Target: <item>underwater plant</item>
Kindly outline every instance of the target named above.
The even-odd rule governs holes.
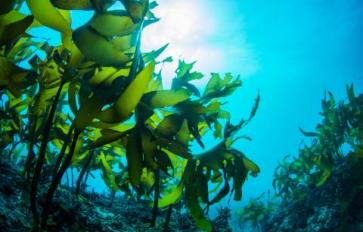
[[[328,92],[322,102],[322,120],[316,127],[316,131],[308,132],[300,128],[301,133],[310,140],[310,143],[305,143],[300,148],[297,156],[288,155],[279,161],[275,171],[272,185],[275,191],[272,197],[268,194],[267,202],[262,196],[252,199],[243,207],[235,211],[235,222],[241,229],[249,226],[256,231],[289,231],[293,230],[314,231],[359,231],[361,221],[359,211],[361,206],[363,179],[362,175],[363,157],[363,94],[355,95],[354,85],[347,85],[346,90],[348,98],[337,102],[332,93]]]
[[[236,223],[239,227],[240,229],[245,228],[249,228],[248,223],[254,230],[255,228],[258,232],[262,231],[261,227],[261,223],[263,223],[272,212],[276,206],[276,201],[275,203],[274,199],[270,199],[270,192],[268,192],[267,200],[263,202],[264,193],[259,196],[255,198],[251,198],[248,202],[243,208],[239,209],[236,210]]]
[[[362,162],[360,157],[363,139],[362,134],[363,126],[362,122],[363,112],[363,95],[355,96],[353,84],[345,89],[347,89],[348,102],[341,101],[337,103],[334,98],[333,94],[329,92],[322,102],[322,110],[321,114],[323,118],[322,122],[317,125],[316,132],[307,132],[300,128],[300,131],[307,137],[312,138],[311,144],[300,148],[298,156],[289,161],[288,156],[276,167],[273,185],[279,195],[285,198],[301,198],[308,188],[312,186],[321,187],[331,176],[332,171],[335,166],[343,161],[347,156],[355,162]]]
[[[236,201],[242,199],[242,187],[249,174],[256,177],[260,168],[242,152],[232,147],[235,141],[245,137],[236,135],[238,131],[249,123],[256,113],[260,99],[259,94],[249,117],[234,125],[228,112],[223,110],[222,98],[230,95],[241,86],[241,80],[231,75],[212,74],[203,93],[192,82],[205,76],[193,70],[194,63],[180,62],[170,89],[163,88],[161,72],[155,69],[171,59],[158,61],[158,57],[167,46],[148,52],[141,52],[141,38],[143,29],[158,21],[152,11],[158,4],[147,0],[121,0],[124,9],[108,10],[117,0],[87,0],[77,1],[51,0],[2,0],[0,6],[0,57],[1,135],[0,146],[2,154],[23,164],[27,180],[24,190],[24,200],[28,202],[33,218],[35,231],[47,231],[52,200],[67,170],[79,170],[74,194],[81,195],[88,177],[94,170],[100,170],[104,181],[113,194],[121,191],[131,198],[149,201],[153,212],[150,226],[155,226],[159,208],[168,208],[167,227],[173,205],[183,200],[197,226],[201,229],[211,232],[212,226],[206,215],[210,206],[233,192]],[[61,44],[55,47],[37,40],[27,32],[32,28],[45,26],[61,33]],[[70,10],[88,10],[94,12],[94,16],[85,24],[73,31],[70,26],[71,21]],[[212,149],[205,148],[202,136],[212,132],[218,143]],[[206,150],[200,154],[195,154],[189,149],[194,141]],[[31,13],[30,17],[21,13],[19,9],[25,2]],[[13,151],[19,146],[23,147],[21,153]],[[40,53],[46,54],[44,58],[39,57]]]

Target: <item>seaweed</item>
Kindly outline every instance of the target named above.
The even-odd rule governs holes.
[[[289,231],[293,230],[314,231],[359,231],[361,218],[361,204],[359,199],[363,196],[362,187],[363,182],[362,173],[363,161],[362,157],[363,139],[363,94],[355,95],[353,84],[346,87],[347,99],[337,102],[332,93],[328,92],[322,102],[322,120],[316,127],[315,131],[306,131],[300,128],[301,133],[310,140],[301,147],[297,156],[286,155],[278,164],[276,168],[272,185],[275,191],[274,196],[266,202],[259,198],[253,199],[242,209],[236,213],[242,215],[236,220],[243,224],[249,223],[260,231]]]
[[[67,171],[77,169],[79,173],[74,192],[80,199],[84,193],[88,176],[99,169],[105,183],[112,193],[112,199],[120,191],[130,198],[140,201],[147,201],[152,208],[151,226],[156,226],[159,208],[169,208],[164,228],[168,228],[173,206],[182,202],[188,208],[195,223],[201,230],[212,231],[212,225],[205,215],[209,207],[229,194],[234,194],[234,200],[242,200],[242,187],[249,174],[256,176],[260,171],[259,167],[242,152],[232,147],[235,141],[246,136],[237,136],[237,132],[249,123],[256,113],[260,99],[259,94],[248,119],[232,125],[230,114],[222,108],[222,99],[234,93],[241,85],[240,78],[227,73],[224,77],[213,73],[202,94],[192,82],[205,76],[193,70],[194,63],[180,61],[171,89],[165,89],[162,84],[161,72],[156,72],[159,63],[158,58],[168,45],[145,54],[141,49],[141,37],[143,29],[158,21],[151,10],[158,5],[147,0],[121,0],[125,10],[112,11],[108,9],[116,0],[86,0],[82,1],[44,0],[17,1],[1,1],[0,14],[0,55],[1,137],[0,144],[2,159],[5,154],[16,163],[21,163],[26,181],[22,197],[33,213],[33,231],[47,231],[50,227],[50,217],[53,198]],[[41,26],[53,29],[61,33],[61,44],[56,46],[38,42],[27,33],[29,29]],[[70,10],[94,10],[94,16],[85,24],[73,31],[70,26]],[[206,149],[202,137],[212,132],[218,144],[210,149]],[[189,148],[196,141],[205,151],[196,155]],[[31,16],[24,15],[18,11],[25,2],[30,10]],[[46,54],[45,59],[38,56],[40,51]],[[20,155],[15,149],[19,146],[23,147]],[[22,67],[22,63],[29,63],[29,68]],[[168,57],[160,63],[172,61]],[[211,200],[211,192],[217,192]],[[212,191],[211,185],[218,186]]]
[[[242,208],[236,210],[236,215],[235,222],[240,229],[245,228],[249,228],[249,226],[255,229],[260,232],[262,231],[262,225],[263,223],[273,211],[276,206],[276,199],[270,199],[270,192],[268,192],[267,199],[264,200],[265,192],[259,196],[255,198],[251,198],[246,205]]]
[[[333,168],[348,157],[354,162],[361,162],[358,154],[362,145],[362,101],[362,95],[355,96],[353,85],[347,87],[348,102],[344,102],[336,103],[334,96],[329,92],[322,102],[322,111],[323,121],[316,126],[316,132],[306,132],[300,128],[300,130],[305,136],[313,138],[310,145],[305,145],[299,151],[299,155],[290,161],[286,159],[277,166],[275,173],[274,187],[281,196],[295,195],[294,190],[301,192],[300,188],[304,188],[312,186],[321,187],[331,176]]]

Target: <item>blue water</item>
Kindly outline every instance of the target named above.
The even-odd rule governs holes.
[[[324,96],[324,91],[329,90],[339,99],[345,99],[345,84],[354,83],[357,91],[363,92],[363,1],[357,0],[346,1],[342,0],[328,1],[319,0],[289,1],[246,1],[229,1],[231,15],[242,15],[245,23],[244,29],[247,39],[255,51],[260,67],[256,73],[245,81],[244,88],[230,100],[229,106],[231,114],[237,117],[245,112],[246,107],[252,100],[257,88],[261,93],[261,104],[256,117],[245,131],[254,139],[251,143],[238,143],[239,147],[244,150],[260,165],[262,171],[259,177],[248,181],[245,186],[245,197],[256,196],[271,187],[272,175],[277,162],[288,154],[296,154],[300,143],[304,139],[297,127],[313,130],[320,119],[321,100]]]
[[[159,0],[161,11],[174,10],[177,14],[179,9],[163,8],[163,4],[188,4],[189,13],[198,10],[189,20],[197,19],[183,27],[183,21],[175,20],[176,27],[201,36],[196,38],[191,35],[184,38],[168,36],[167,29],[157,29],[165,34],[152,34],[152,28],[148,29],[144,38],[145,48],[170,42],[170,48],[165,55],[173,55],[176,61],[179,57],[189,60],[200,58],[195,67],[207,74],[211,72],[232,72],[243,77],[243,87],[230,98],[226,107],[231,113],[234,123],[242,117],[247,117],[258,90],[261,94],[261,103],[256,117],[241,133],[246,134],[253,138],[252,142],[242,141],[236,142],[236,147],[244,152],[259,165],[262,171],[258,178],[249,178],[244,188],[244,198],[242,203],[232,202],[232,207],[236,208],[245,203],[248,198],[257,196],[271,188],[274,169],[278,161],[288,154],[296,154],[299,146],[304,139],[298,128],[301,127],[312,131],[320,119],[319,115],[321,100],[324,96],[324,91],[329,90],[339,99],[345,99],[345,85],[354,83],[357,92],[363,91],[363,0],[291,0],[287,1],[277,0],[273,1],[251,0],[201,0],[197,1],[167,0]],[[74,29],[90,18],[92,14],[85,12],[72,12]],[[57,43],[59,35],[51,30],[37,29],[34,33],[50,39],[50,43]],[[172,72],[166,70],[165,82],[170,82]],[[210,148],[216,142],[209,139],[204,141]],[[167,22],[169,14],[165,14],[160,23]],[[214,22],[211,28],[207,26],[210,22]],[[202,15],[204,20],[200,20],[197,15]],[[205,81],[197,84],[202,87]],[[197,31],[193,30],[193,26],[198,27]]]

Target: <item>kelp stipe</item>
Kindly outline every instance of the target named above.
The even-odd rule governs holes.
[[[61,78],[60,83],[57,90],[51,105],[49,114],[47,115],[44,127],[42,131],[42,137],[38,157],[34,171],[33,176],[32,183],[31,181],[30,198],[31,208],[33,215],[34,220],[37,222],[39,221],[37,213],[37,191],[39,179],[40,174],[42,170],[44,164],[47,147],[49,140],[50,133],[52,126],[57,107],[61,94],[63,88],[67,81],[71,80],[77,73],[69,66],[69,55],[67,50],[64,50],[60,57],[57,52],[54,54],[54,58],[56,58],[56,61],[59,66],[59,69],[62,69],[64,71],[60,71],[62,75]]]
[[[104,181],[114,196],[119,190],[131,198],[149,201],[152,213],[151,226],[156,226],[159,208],[168,208],[164,226],[168,229],[173,207],[184,197],[185,203],[198,227],[211,232],[212,226],[205,214],[209,206],[218,202],[227,195],[234,193],[234,200],[240,200],[242,196],[242,186],[249,174],[256,176],[260,169],[241,152],[232,147],[235,140],[246,137],[236,135],[237,131],[249,123],[254,116],[259,104],[259,95],[248,119],[234,125],[230,122],[231,116],[222,107],[222,98],[231,95],[241,84],[240,78],[227,73],[224,77],[213,73],[203,93],[191,82],[203,78],[202,74],[193,70],[194,63],[180,61],[171,89],[163,89],[161,72],[155,73],[157,64],[171,62],[169,57],[159,63],[158,57],[168,45],[147,53],[140,51],[142,30],[159,20],[151,11],[158,5],[147,0],[121,0],[125,10],[108,11],[115,0],[94,1],[26,0],[32,16],[25,16],[18,11],[23,1],[1,1],[0,12],[0,37],[1,53],[0,92],[7,96],[8,107],[13,113],[1,118],[1,123],[7,124],[2,131],[1,148],[5,149],[14,137],[20,138],[20,143],[27,145],[27,155],[24,167],[24,173],[28,180],[24,193],[29,199],[34,222],[34,231],[44,231],[49,228],[48,220],[53,197],[66,171],[73,167],[81,170],[76,184],[75,195],[81,197],[84,191],[82,185],[92,170],[100,170]],[[62,44],[55,47],[34,41],[26,33],[28,29],[45,26],[61,33]],[[85,24],[73,31],[70,26],[70,10],[94,10],[94,16]],[[194,140],[204,149],[203,137],[209,130],[220,141],[215,147],[200,154],[193,154],[189,147]],[[18,118],[23,111],[27,112],[27,126],[21,125]],[[45,52],[46,57],[41,60],[29,46]],[[31,65],[29,70],[20,67],[19,63],[26,60]],[[37,202],[43,200],[38,192],[46,193],[42,209]],[[25,99],[33,103],[28,106],[20,103]],[[210,192],[217,192],[216,196],[209,200]],[[209,191],[210,183],[218,186]],[[231,178],[234,185],[228,186]],[[43,176],[49,176],[44,183]],[[116,164],[120,170],[115,170]]]

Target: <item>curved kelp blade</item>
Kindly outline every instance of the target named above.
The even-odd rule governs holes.
[[[150,62],[144,69],[138,73],[136,77],[129,85],[119,98],[118,98],[113,106],[105,111],[101,112],[99,119],[104,122],[111,123],[121,121],[127,119],[137,106],[145,91],[151,78],[152,78],[155,65],[155,62]]]
[[[134,130],[129,136],[127,140],[126,150],[126,154],[128,171],[130,182],[134,187],[138,187],[140,186],[143,167],[142,163],[143,161],[140,139],[136,130]]]
[[[70,35],[71,31],[69,23],[61,13],[53,6],[49,0],[26,0],[28,6],[31,11],[32,15],[42,24],[46,26],[61,32]]]
[[[188,187],[186,187],[186,191],[185,196],[186,204],[191,215],[194,221],[199,228],[206,231],[212,231],[212,225],[209,220],[205,217],[204,212],[199,203],[198,199],[198,195],[196,189]]]
[[[108,66],[125,66],[126,63],[131,61],[135,50],[134,45],[136,43],[129,39],[129,43],[125,44],[125,41],[120,41],[117,37],[109,40],[96,32],[90,27],[85,26],[80,28],[73,32],[73,38],[75,43],[84,56],[88,59],[96,62],[101,65]],[[119,46],[122,45],[122,47]]]
[[[183,184],[179,184],[179,185],[173,188],[163,196],[159,199],[158,206],[158,207],[163,208],[168,206],[174,204],[180,199],[183,192],[184,186]]]
[[[70,64],[73,66],[77,65],[83,57],[77,47],[73,44],[72,39],[72,34],[71,23],[70,12],[62,10],[59,10],[53,6],[50,0],[25,0],[32,14],[37,21],[43,25],[58,31],[62,34],[62,47],[68,49],[72,55],[71,57]]]
[[[251,172],[251,175],[255,177],[259,174],[260,170],[260,169],[256,163],[255,163],[251,160],[246,157],[241,158],[243,159],[243,163],[246,169]]]
[[[93,8],[92,0],[51,0],[51,3],[56,7],[61,9],[70,10],[92,10]]]
[[[101,14],[97,14],[91,19],[90,23],[90,27],[91,27],[96,31],[102,35],[106,37],[117,36],[125,36],[130,34],[134,32],[139,26],[139,24],[135,24],[125,11],[109,11],[106,13]]]
[[[9,43],[15,40],[27,30],[29,26],[33,23],[33,16],[28,16],[17,21],[4,26],[4,28],[2,29],[0,29],[0,45],[8,44]]]
[[[190,92],[184,89],[179,89],[181,90],[165,90],[153,91],[148,93],[144,95],[143,100],[143,102],[153,108],[160,108],[169,106],[173,106],[188,99],[190,96]]]

